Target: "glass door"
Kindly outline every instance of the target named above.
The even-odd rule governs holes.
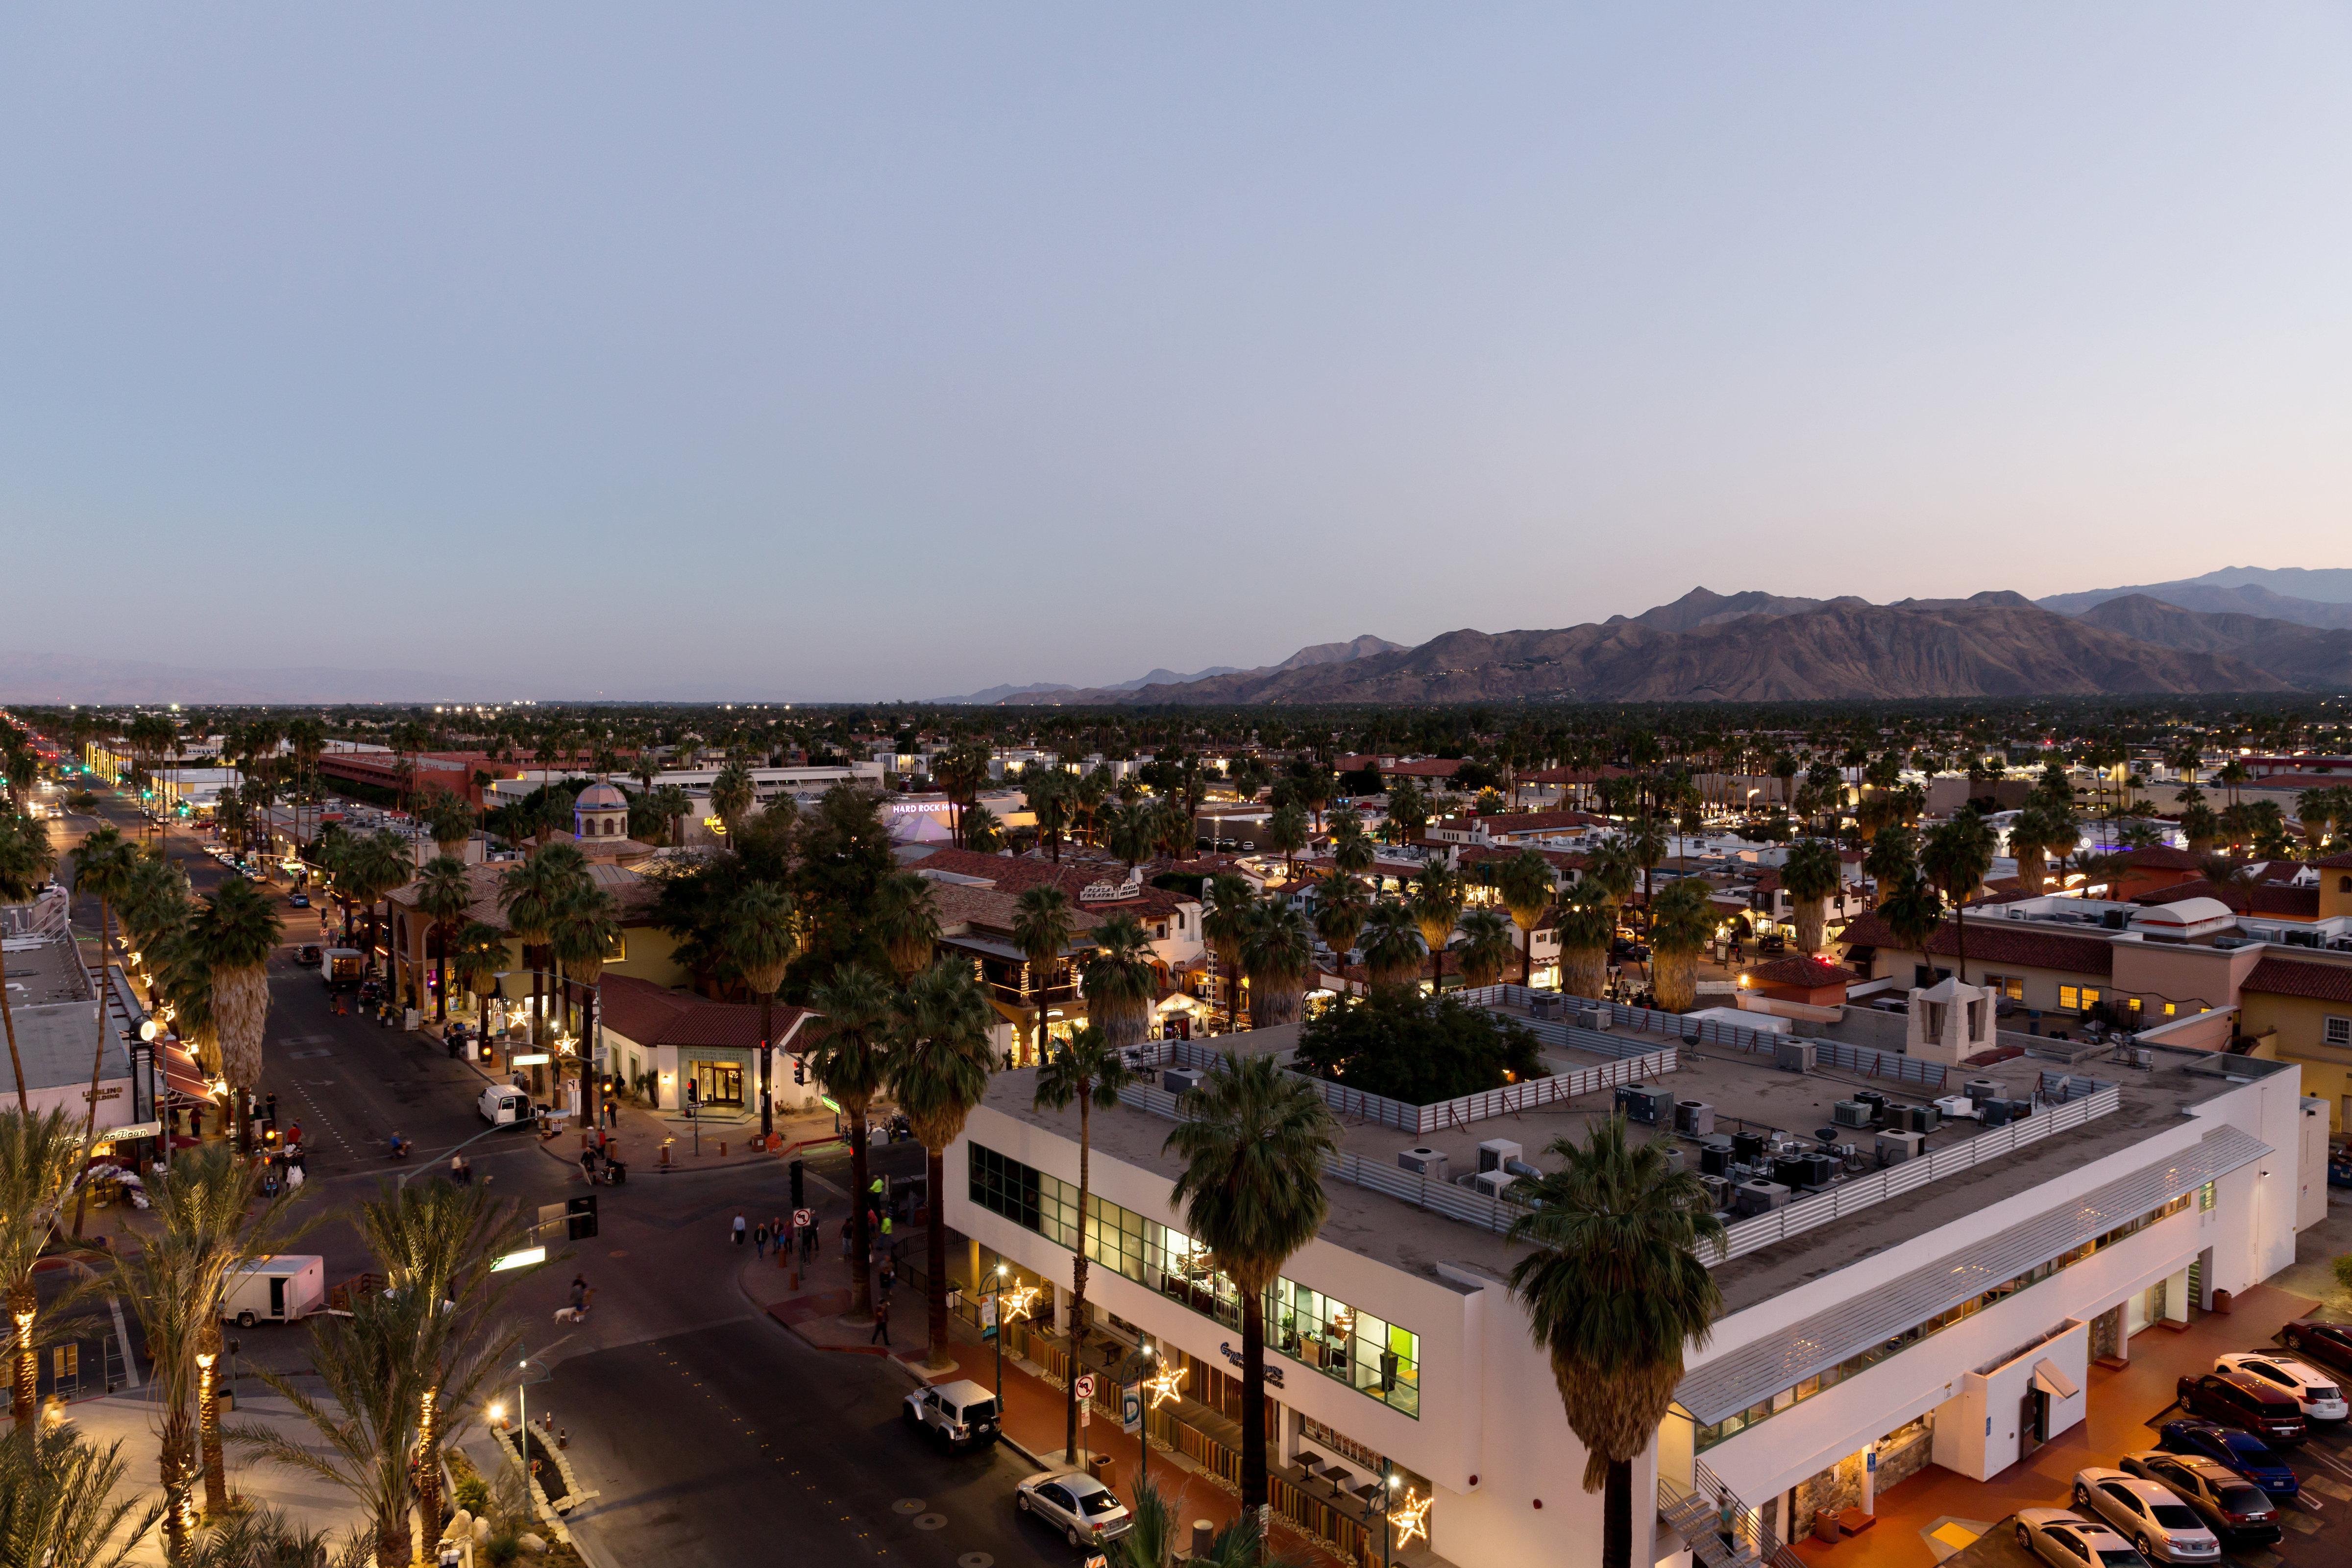
[[[704,1105],[740,1108],[743,1103],[743,1070],[740,1065],[727,1062],[695,1061],[691,1065],[691,1077],[696,1088],[698,1100]]]

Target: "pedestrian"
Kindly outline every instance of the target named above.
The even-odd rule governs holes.
[[[813,1214],[803,1240],[802,1254],[804,1259],[813,1260],[819,1251],[821,1224]]]
[[[739,1247],[745,1242],[747,1234],[747,1222],[745,1217],[740,1211],[732,1221],[732,1236],[734,1243]]]
[[[895,1260],[886,1256],[878,1276],[878,1282],[883,1300],[888,1301],[895,1285],[896,1274]]]
[[[769,1237],[769,1230],[765,1222],[761,1222],[753,1228],[753,1239],[757,1259],[764,1262]]]
[[[888,1331],[890,1308],[887,1297],[874,1304],[875,1330],[869,1340],[869,1344],[878,1342],[887,1347],[891,1345]]]
[[[1738,1550],[1738,1509],[1727,1486],[1719,1489],[1717,1514],[1717,1531],[1727,1552],[1737,1554]]]
[[[607,1098],[604,1103],[603,1111],[604,1125],[608,1128],[616,1128],[618,1103],[616,1100]]]
[[[596,1151],[592,1147],[583,1149],[579,1156],[579,1163],[584,1181],[593,1185],[595,1182],[595,1165]]]
[[[854,1226],[845,1221],[841,1233],[841,1255],[845,1262],[851,1258],[854,1248]]]
[[[290,1148],[299,1147],[301,1141],[301,1130],[299,1122],[297,1121],[290,1123],[284,1142]]]

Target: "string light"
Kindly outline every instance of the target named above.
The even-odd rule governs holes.
[[[1413,1489],[1407,1487],[1404,1501],[1391,1513],[1391,1520],[1397,1531],[1396,1549],[1402,1551],[1416,1538],[1425,1542],[1429,1539],[1425,1519],[1434,1499],[1421,1499]]]
[[[1152,1377],[1142,1382],[1141,1388],[1150,1398],[1150,1409],[1156,1410],[1178,1395],[1189,1372],[1188,1368],[1163,1362],[1160,1371]]]

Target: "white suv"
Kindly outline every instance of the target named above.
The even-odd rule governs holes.
[[[2263,1352],[2236,1352],[2218,1357],[2215,1371],[2242,1373],[2263,1380],[2294,1395],[2307,1421],[2344,1421],[2352,1411],[2336,1382],[2328,1374],[2294,1357]]]
[[[995,1394],[975,1382],[961,1380],[920,1388],[906,1396],[901,1415],[907,1426],[924,1430],[951,1447],[992,1444],[998,1436],[1000,1420]]]

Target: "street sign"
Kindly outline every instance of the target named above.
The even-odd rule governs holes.
[[[1095,1393],[1096,1385],[1094,1375],[1090,1374],[1080,1374],[1076,1382],[1076,1396],[1082,1402],[1092,1400]]]
[[[1141,1387],[1139,1384],[1130,1382],[1121,1385],[1121,1430],[1129,1435],[1136,1435],[1141,1428],[1143,1417],[1143,1403]]]
[[[814,1222],[814,1211],[804,1207],[793,1211],[793,1223],[797,1226],[805,1227]]]

